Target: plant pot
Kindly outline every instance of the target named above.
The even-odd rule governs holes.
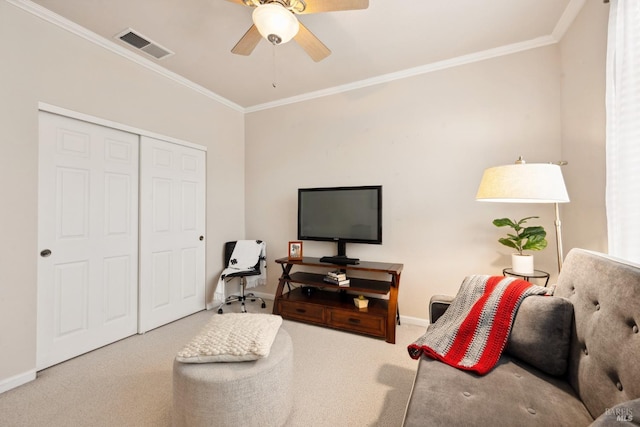
[[[512,268],[515,273],[526,275],[533,274],[534,272],[534,255],[528,255],[512,254]]]
[[[355,306],[359,308],[360,309],[367,308],[369,300],[367,299],[362,299],[355,297],[357,298],[353,298]]]

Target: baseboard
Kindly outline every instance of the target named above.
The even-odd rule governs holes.
[[[413,317],[409,316],[405,316],[401,315],[400,318],[401,324],[407,324],[421,326],[426,327],[429,325],[429,321],[426,319]]]
[[[0,394],[27,383],[36,379],[36,369],[5,379],[0,381]]]

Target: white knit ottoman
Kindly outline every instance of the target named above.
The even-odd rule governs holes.
[[[277,333],[267,357],[252,361],[209,363],[183,363],[176,360],[173,366],[173,426],[282,426],[286,421],[292,409],[293,350],[291,338],[285,330],[280,328]]]

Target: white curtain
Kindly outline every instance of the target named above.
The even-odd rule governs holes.
[[[607,169],[606,200],[609,254],[640,263],[640,0],[612,0],[610,6],[606,74],[606,163]]]

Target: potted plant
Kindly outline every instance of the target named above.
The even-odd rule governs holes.
[[[512,268],[516,273],[525,274],[533,274],[534,270],[533,255],[523,254],[523,251],[528,250],[535,251],[544,249],[547,245],[546,232],[542,226],[531,226],[527,227],[523,226],[528,220],[538,218],[537,216],[530,216],[517,221],[513,221],[508,218],[502,218],[493,220],[493,224],[497,227],[502,227],[507,226],[513,229],[515,234],[508,233],[506,237],[501,238],[497,241],[506,246],[517,250],[517,253],[512,254]]]

